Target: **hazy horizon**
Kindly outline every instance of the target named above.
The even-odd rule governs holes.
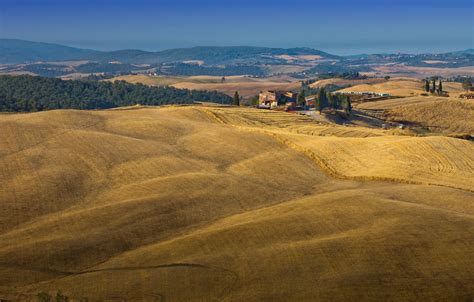
[[[273,1],[265,0],[255,1],[239,0],[231,2],[211,0],[197,1],[185,0],[178,1],[160,0],[116,1],[106,0],[98,1],[82,0],[70,1],[48,0],[43,1],[27,0],[5,0],[0,9],[0,38],[8,38],[60,44],[75,47],[102,50],[135,49],[150,51],[199,46],[254,46],[286,48],[299,47],[309,47],[339,55],[350,55],[366,53],[439,53],[474,48],[474,35],[473,4],[468,0],[440,1],[411,1],[403,0],[395,2],[367,0],[350,3],[341,0],[331,1],[313,1],[303,0],[296,3],[286,0]]]
[[[81,44],[71,43],[63,42],[65,43],[50,41],[29,40],[14,38],[16,37],[8,37],[6,38],[0,38],[0,39],[13,40],[18,40],[27,42],[31,42],[53,44],[75,48],[92,50],[103,51],[107,52],[108,51],[133,50],[156,52],[167,50],[183,48],[208,47],[252,47],[275,48],[287,49],[296,48],[310,48],[332,54],[344,56],[368,54],[392,54],[401,53],[408,54],[437,53],[443,53],[459,51],[464,51],[469,49],[473,49],[472,46],[467,48],[449,49],[442,51],[414,51],[410,52],[396,51],[383,51],[361,52],[339,53],[336,51],[336,47],[334,51],[316,47],[296,45],[290,46],[276,46],[254,45],[231,45],[233,44],[225,45],[201,45],[179,46],[175,47],[158,49],[146,48],[135,48],[131,47],[117,48],[100,48],[81,46]],[[351,48],[351,50],[358,49],[356,48]]]

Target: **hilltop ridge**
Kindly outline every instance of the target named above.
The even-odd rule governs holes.
[[[199,46],[195,47],[170,49],[156,52],[138,50],[134,49],[107,51],[88,50],[56,44],[10,39],[0,39],[0,63],[9,64],[29,63],[38,61],[90,60],[103,62],[120,61],[125,63],[144,64],[151,64],[182,61],[196,59],[205,61],[208,64],[226,64],[235,63],[244,60],[251,60],[270,61],[271,58],[266,58],[263,56],[292,55],[317,55],[327,58],[340,58],[336,56],[311,48],[276,48],[245,46]]]

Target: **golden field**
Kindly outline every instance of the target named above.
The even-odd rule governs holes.
[[[226,77],[224,82],[222,82],[222,77],[212,76],[191,76],[187,77],[169,76],[151,76],[141,74],[137,75],[130,75],[118,76],[106,81],[112,81],[121,80],[136,84],[140,83],[151,86],[171,86],[176,88],[198,90],[215,90],[233,96],[236,90],[242,96],[246,98],[250,98],[265,90],[298,90],[301,86],[301,80],[288,76],[277,76],[262,78],[255,78],[244,76],[232,76]],[[389,80],[378,77],[370,78],[364,79],[355,79],[333,78],[319,80],[309,85],[312,88],[318,88],[333,85],[347,88],[338,90],[344,92],[369,92],[388,93],[397,97],[405,97],[418,96],[424,93],[424,81],[413,77],[395,77]],[[465,92],[462,88],[462,83],[447,82],[443,82],[443,90],[449,93],[449,97],[456,97]]]
[[[390,80],[372,84],[361,84],[339,90],[342,92],[367,92],[388,93],[393,96],[402,97],[416,96],[425,93],[424,87],[424,81],[413,78],[395,78]],[[447,82],[443,82],[443,90],[447,92],[451,97],[457,97],[464,92],[461,83]]]
[[[445,68],[433,67],[422,67],[410,66],[403,64],[395,64],[393,65],[389,65],[375,66],[372,68],[377,74],[381,75],[386,74],[390,74],[394,76],[410,76],[420,78],[424,78],[429,77],[435,75],[446,77],[456,76],[461,74],[468,76],[474,76],[474,71],[472,66],[462,67]]]
[[[120,76],[110,79],[109,81],[123,80],[132,83],[140,83],[152,86],[171,86],[182,89],[203,90],[218,91],[233,96],[237,90],[242,97],[250,98],[256,95],[263,90],[290,90],[299,88],[302,84],[298,81],[288,76],[283,76],[263,78],[254,78],[243,76],[231,76],[225,77],[225,81],[222,83],[222,77],[212,76],[201,76],[179,77],[159,76],[137,75],[128,75],[124,76]]]
[[[0,263],[0,300],[33,301],[39,292],[54,294],[59,290],[73,301],[229,301],[467,301],[474,297],[474,142],[441,136],[394,136],[383,130],[355,126],[348,127],[316,122],[309,117],[288,113],[230,107],[171,106],[160,108],[134,108],[99,111],[61,110],[37,113],[0,115]]]
[[[440,133],[448,135],[467,134],[474,136],[474,121],[473,117],[474,107],[474,100],[441,97],[425,96],[417,96],[413,97],[399,98],[379,101],[367,102],[357,105],[356,107],[370,114],[381,115],[385,120],[402,122],[414,127],[423,128],[433,133]]]
[[[352,86],[366,84],[374,84],[381,83],[385,82],[385,79],[381,78],[354,79],[334,78],[331,78],[327,79],[319,80],[311,84],[310,85],[311,88],[317,88],[324,87],[328,85],[345,86]]]

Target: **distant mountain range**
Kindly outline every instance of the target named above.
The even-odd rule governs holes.
[[[265,76],[286,74],[300,78],[330,73],[365,72],[380,72],[380,69],[390,65],[418,67],[453,68],[474,66],[474,49],[470,49],[441,54],[364,54],[352,56],[338,56],[310,48],[275,48],[242,46],[228,47],[203,46],[199,47],[172,49],[155,52],[136,50],[101,51],[86,49],[82,49],[55,44],[9,39],[0,39],[0,64],[7,65],[0,68],[1,74],[30,74],[51,77],[61,77],[71,75],[103,74],[109,76],[134,73],[147,73],[157,75],[188,76],[199,75],[226,76],[238,75]],[[86,61],[72,63],[68,61]]]
[[[57,61],[80,60],[100,55],[100,51],[80,49],[56,44],[42,43],[11,39],[0,39],[0,64],[14,64],[27,63],[41,61]]]
[[[0,64],[12,64],[29,63],[43,61],[92,60],[90,61],[104,62],[119,61],[123,63],[138,64],[154,64],[174,62],[180,62],[188,60],[198,60],[210,65],[217,64],[225,64],[271,62],[279,60],[278,56],[288,55],[289,56],[318,56],[329,59],[336,59],[340,57],[317,50],[309,48],[292,48],[288,49],[278,48],[254,47],[241,46],[231,47],[199,47],[172,49],[156,52],[150,52],[139,50],[101,51],[75,48],[56,44],[26,41],[13,39],[0,39]]]

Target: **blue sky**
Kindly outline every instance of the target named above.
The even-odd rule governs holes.
[[[337,54],[396,52],[440,52],[474,47],[474,9],[472,0],[390,0],[353,0],[301,0],[297,1],[283,0],[173,0],[134,0],[0,0],[0,37],[57,43],[80,47],[107,50],[130,48],[149,50],[208,45],[244,45],[278,47],[312,47]]]

